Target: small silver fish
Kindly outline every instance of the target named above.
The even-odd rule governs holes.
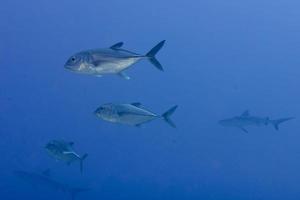
[[[276,130],[279,130],[279,124],[295,118],[292,117],[279,119],[277,120],[270,120],[269,117],[264,118],[253,116],[251,116],[248,110],[244,112],[243,111],[242,115],[227,119],[219,121],[219,124],[225,127],[236,127],[247,133],[248,133],[248,130],[244,127],[251,126],[260,126],[264,125],[267,126],[268,124],[272,124]]]
[[[169,125],[175,128],[175,124],[171,121],[170,116],[174,113],[178,106],[174,106],[167,111],[163,114],[162,115],[158,115],[142,107],[141,103],[121,104],[117,104],[109,103],[103,105],[96,109],[96,111],[94,112],[96,116],[106,121],[123,124],[135,126],[139,126],[143,124],[151,121],[155,119],[161,118],[165,120]]]
[[[83,169],[83,162],[87,157],[89,155],[85,154],[83,156],[79,156],[73,149],[74,142],[68,142],[61,140],[54,140],[47,143],[45,147],[50,156],[51,156],[57,160],[63,161],[67,163],[69,165],[75,161],[77,161],[77,159],[80,163],[80,170],[82,173]]]
[[[71,71],[83,74],[95,75],[100,77],[101,76],[109,74],[117,74],[122,77],[128,80],[130,77],[126,75],[124,71],[142,59],[147,59],[159,70],[163,71],[162,65],[159,62],[155,57],[158,51],[164,46],[165,40],[163,40],[154,47],[145,55],[138,54],[121,48],[123,46],[123,42],[116,43],[109,48],[97,49],[93,49],[80,52],[75,54],[69,58],[65,65],[65,68]]]

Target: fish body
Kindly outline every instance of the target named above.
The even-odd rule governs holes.
[[[175,127],[174,123],[171,122],[170,117],[175,111],[177,107],[177,106],[172,107],[172,108],[162,115],[155,114],[154,112],[148,110],[141,105],[141,103],[121,104],[107,103],[109,104],[104,104],[98,108],[97,108],[95,112],[94,112],[96,116],[106,121],[116,123],[124,124],[134,126],[139,126],[143,124],[159,118],[162,118],[166,120],[171,126]]]
[[[245,111],[242,115],[227,119],[221,120],[220,119],[219,124],[225,127],[236,127],[240,129],[245,132],[248,132],[246,128],[246,127],[253,126],[266,126],[270,124],[272,124],[275,128],[277,131],[279,128],[279,124],[292,119],[294,118],[284,118],[276,120],[270,120],[270,118],[268,117],[263,118],[250,115],[249,111]]]
[[[82,167],[83,161],[87,156],[87,154],[80,156],[73,150],[73,147],[74,143],[72,142],[67,142],[63,140],[53,140],[46,144],[46,147],[45,147],[49,155],[53,157],[54,159],[65,162],[69,165],[70,164],[76,161],[79,161],[80,163],[80,167],[82,173]]]
[[[111,48],[94,49],[83,51],[75,54],[69,58],[65,65],[65,68],[71,71],[83,74],[95,75],[96,76],[101,76],[109,74],[117,74],[126,79],[130,77],[126,75],[124,71],[142,59],[148,59],[154,66],[160,70],[163,70],[162,66],[155,57],[156,53],[161,49],[165,41],[162,41],[153,48],[145,55],[138,54],[121,48],[124,42],[120,42],[110,47]]]

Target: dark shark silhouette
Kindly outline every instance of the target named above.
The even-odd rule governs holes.
[[[236,127],[247,133],[248,133],[248,130],[244,127],[251,126],[260,126],[264,125],[266,126],[270,124],[272,124],[276,130],[279,130],[279,125],[284,122],[294,119],[293,117],[283,118],[275,120],[272,120],[268,117],[263,118],[254,116],[251,116],[249,111],[248,110],[244,112],[243,111],[242,115],[227,119],[226,119],[219,121],[219,124],[226,127]]]
[[[58,191],[64,192],[69,194],[72,200],[74,200],[77,195],[82,192],[88,191],[90,189],[84,188],[80,188],[72,187],[66,184],[60,182],[50,177],[50,172],[51,171],[47,170],[41,174],[32,172],[22,171],[13,171],[14,175],[30,184],[35,185],[45,186],[51,189]]]

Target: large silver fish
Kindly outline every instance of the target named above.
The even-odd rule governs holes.
[[[161,118],[165,120],[169,125],[175,128],[175,124],[171,121],[170,116],[174,113],[178,106],[174,106],[167,111],[163,114],[162,115],[158,115],[144,108],[141,104],[142,103],[120,104],[109,103],[101,106],[94,112],[96,116],[106,121],[123,124],[135,126],[139,126],[143,124],[151,121],[155,119]]]
[[[270,120],[269,117],[264,118],[253,116],[250,115],[249,111],[246,111],[242,113],[242,115],[227,119],[219,121],[219,124],[226,127],[236,127],[247,133],[248,133],[248,130],[244,127],[251,126],[260,126],[265,125],[272,124],[276,130],[279,130],[279,124],[280,124],[289,120],[293,119],[293,117],[279,119],[277,120]]]
[[[90,189],[82,188],[78,188],[72,187],[66,184],[60,182],[50,177],[50,175],[49,170],[47,170],[41,174],[32,172],[22,171],[14,171],[14,174],[19,178],[27,182],[32,185],[37,186],[43,186],[47,187],[51,189],[57,190],[63,192],[69,193],[72,199],[73,200],[74,200],[77,194],[81,192],[87,191]]]
[[[73,149],[74,142],[68,142],[61,140],[54,140],[47,143],[45,147],[50,156],[51,156],[57,160],[63,161],[67,163],[69,165],[75,161],[79,161],[80,163],[80,170],[82,173],[83,169],[83,162],[86,158],[89,155],[87,154],[82,155],[84,156],[79,156]]]
[[[93,49],[79,52],[70,57],[66,63],[65,68],[74,72],[91,75],[100,76],[110,74],[117,74],[126,79],[130,79],[130,77],[126,75],[124,71],[142,59],[147,59],[159,70],[163,71],[162,65],[159,62],[155,57],[157,53],[164,45],[165,41],[162,41],[154,47],[145,55],[138,54],[121,48],[123,46],[123,42],[116,43],[109,48],[97,49]]]

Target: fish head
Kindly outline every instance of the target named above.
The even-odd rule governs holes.
[[[76,54],[75,54],[70,57],[67,61],[64,66],[66,69],[75,72],[84,72],[88,70],[91,65],[89,62],[90,61],[90,57],[88,53],[86,52],[81,52]]]
[[[45,149],[49,152],[53,152],[57,150],[57,143],[56,145],[55,141],[50,141],[52,142],[47,143],[45,147]]]
[[[48,152],[49,154],[54,155],[59,155],[61,151],[67,150],[67,146],[64,143],[64,141],[53,140],[46,144],[45,148]]]
[[[94,111],[94,114],[98,117],[104,120],[108,121],[115,122],[115,120],[117,116],[115,109],[115,106],[112,104],[103,104]]]

